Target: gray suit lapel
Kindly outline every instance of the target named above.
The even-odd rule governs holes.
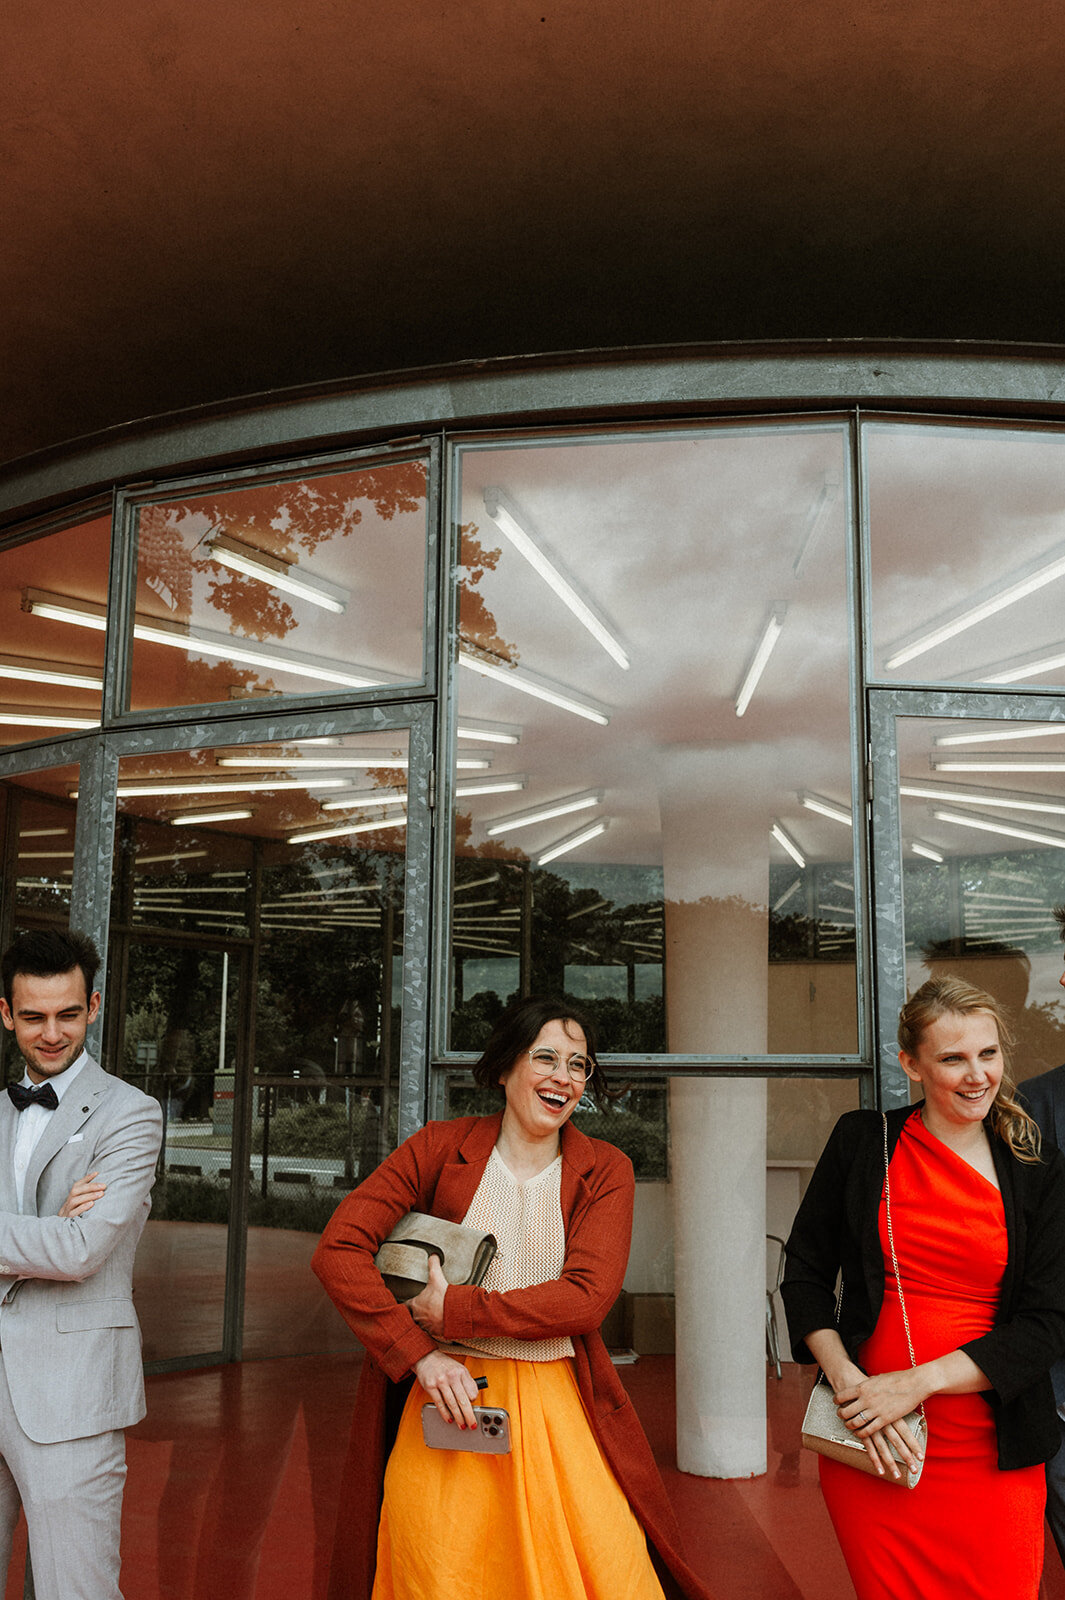
[[[46,1165],[78,1130],[96,1109],[107,1092],[111,1079],[90,1057],[62,1098],[37,1144],[27,1169],[24,1191],[24,1210],[36,1212],[36,1190],[41,1175]]]
[[[0,1091],[0,1212],[17,1212],[18,1208],[13,1165],[14,1143],[19,1116],[5,1090]]]

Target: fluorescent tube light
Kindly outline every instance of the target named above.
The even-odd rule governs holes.
[[[744,715],[782,631],[787,607],[782,603],[775,607],[757,644],[735,699],[735,712],[738,718]]]
[[[940,784],[934,782],[918,783],[908,781],[900,785],[900,795],[905,797],[964,804],[971,804],[1065,816],[1065,802],[1054,798],[1001,790]]]
[[[64,848],[39,851],[18,851],[18,860],[37,860],[62,858],[67,859],[72,859],[75,853],[74,848]]]
[[[928,845],[918,841],[911,841],[911,851],[938,864],[942,864],[946,858],[941,852]]]
[[[989,731],[975,732],[936,736],[932,742],[938,747],[960,746],[1059,736],[1065,736],[1065,723],[1060,721],[1029,726],[1010,725]]]
[[[977,757],[953,757],[946,759],[934,759],[931,764],[935,771],[996,772],[1065,772],[1065,755],[1048,754],[1043,756],[1006,755]]]
[[[953,619],[930,630],[896,652],[886,660],[885,667],[890,670],[902,665],[1022,599],[1065,574],[1065,556],[1061,556],[980,603],[961,613]],[[1011,681],[1005,677],[983,681]]]
[[[149,855],[136,855],[134,862],[135,870],[145,865],[165,863],[180,864],[188,860],[204,858],[209,854],[206,849],[195,849],[190,850]]]
[[[407,754],[395,754],[386,750],[377,749],[318,756],[299,755],[287,756],[274,752],[259,754],[218,756],[215,763],[221,767],[256,769],[270,768],[287,771],[342,770],[351,769],[358,770],[388,768],[405,770],[409,759]],[[490,765],[486,759],[476,763],[481,769]]]
[[[602,726],[609,725],[609,717],[578,698],[532,678],[520,670],[486,662],[465,648],[459,648],[459,664],[488,678],[520,692],[542,700]]]
[[[933,813],[936,819],[969,828],[1030,842],[1048,844],[1065,850],[1065,835],[1035,828],[1009,824],[1001,821],[981,818],[973,814],[962,814],[936,809]]]
[[[980,681],[995,684],[1005,684],[1021,681],[1055,671],[1065,666],[1065,653],[1059,651],[1049,656],[1042,657],[992,673],[984,674]]]
[[[812,553],[840,489],[840,481],[834,472],[825,472],[822,486],[808,513],[801,546],[793,564],[793,575],[799,576],[808,557]]]
[[[483,495],[485,510],[497,527],[562,601],[581,624],[621,668],[628,670],[630,664],[628,656],[620,642],[576,591],[572,584],[520,524],[506,495],[499,488],[486,488]]]
[[[285,592],[304,599],[333,613],[343,613],[350,595],[350,591],[299,569],[297,565],[273,556],[224,533],[219,533],[208,541],[204,548],[216,562]]]
[[[538,856],[537,865],[542,866],[576,849],[606,832],[610,819],[599,819],[588,826],[581,828],[559,840]]]
[[[603,798],[602,790],[583,792],[544,803],[532,808],[497,819],[487,828],[488,837],[493,837],[532,825],[593,807],[601,803]]]
[[[850,810],[841,804],[812,793],[800,792],[798,796],[800,802],[805,808],[850,827],[853,826]]]
[[[456,729],[457,737],[492,744],[517,745],[520,741],[520,731],[500,725],[480,722],[464,716]]]
[[[403,791],[388,795],[373,790],[360,790],[345,796],[336,796],[319,804],[322,811],[350,809],[355,807],[407,805],[408,793]]]
[[[385,686],[387,680],[378,674],[370,674],[364,669],[352,670],[337,663],[302,652],[261,645],[255,641],[231,636],[162,619],[149,619],[139,615],[134,620],[133,634],[136,639],[177,648],[185,652],[287,673],[296,676],[356,689]],[[35,615],[103,631],[107,622],[106,608],[94,602],[80,601],[29,589],[24,592],[23,609]]]
[[[806,865],[806,860],[798,845],[778,821],[774,821],[770,828],[771,835],[782,847],[800,869],[804,869]]]
[[[37,660],[30,658],[0,656],[0,678],[60,686],[68,688],[80,688],[98,692],[102,691],[103,675],[84,668],[72,668],[63,664]]]
[[[293,845],[371,832],[402,828],[406,826],[406,817],[387,818],[383,817],[375,820],[363,820],[328,828],[313,829],[289,836],[287,842]]]
[[[188,812],[172,816],[168,819],[172,826],[186,826],[238,819],[251,818],[254,814],[254,808],[240,806],[218,807],[212,810]],[[231,892],[223,889],[216,892]]]
[[[484,795],[519,792],[525,788],[527,779],[523,776],[505,777],[501,776],[480,781],[473,779],[457,784],[453,794],[458,798],[468,798]]]
[[[0,725],[20,727],[38,727],[76,730],[96,728],[100,726],[100,717],[79,716],[63,710],[45,714],[38,709],[11,707],[0,707]]]
[[[796,878],[780,896],[771,908],[774,913],[780,912],[787,903],[799,889],[802,880]]]
[[[263,779],[245,779],[207,780],[194,783],[181,779],[122,783],[117,786],[118,799],[163,796],[192,796],[208,794],[266,792],[331,788],[343,787],[347,779],[316,778],[312,780],[267,778]],[[77,789],[69,791],[69,798],[78,799]]]

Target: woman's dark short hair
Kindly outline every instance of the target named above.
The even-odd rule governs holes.
[[[100,956],[91,938],[77,930],[42,929],[27,931],[18,936],[4,953],[0,965],[4,998],[10,1007],[12,1000],[12,984],[15,976],[52,977],[79,968],[84,976],[87,1002],[93,993],[96,974],[100,965]]]
[[[584,1031],[587,1054],[593,1063],[593,1071],[587,1082],[587,1088],[598,1102],[605,1090],[604,1073],[598,1062],[594,1022],[567,1000],[535,996],[512,1001],[497,1019],[481,1056],[472,1069],[474,1080],[481,1088],[500,1088],[500,1075],[511,1068],[532,1045],[545,1025],[554,1020],[574,1023]]]

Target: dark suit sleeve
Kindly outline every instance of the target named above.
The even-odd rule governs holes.
[[[984,1336],[961,1346],[991,1382],[1000,1400],[1007,1404],[1046,1375],[1053,1363],[1065,1354],[1065,1157],[1055,1148],[1044,1148],[1042,1165],[1029,1168],[1030,1197],[1025,1207],[1026,1231],[1024,1266],[1013,1315]]]
[[[851,1112],[839,1119],[819,1160],[798,1211],[786,1247],[786,1262],[781,1292],[785,1308],[794,1360],[807,1363],[815,1360],[804,1342],[808,1333],[836,1325],[836,1284],[844,1253],[844,1234],[849,1231],[846,1199],[848,1179],[860,1126],[857,1119],[866,1114]]]

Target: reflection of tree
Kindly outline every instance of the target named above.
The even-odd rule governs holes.
[[[489,610],[478,587],[486,571],[495,571],[502,553],[500,549],[489,550],[482,546],[476,536],[479,530],[474,523],[460,526],[460,559],[458,585],[459,597],[459,631],[462,638],[494,657],[515,666],[519,659],[517,647],[504,641],[499,634],[496,620]]]
[[[417,512],[425,503],[426,469],[423,461],[389,463],[357,472],[217,492],[183,502],[145,508],[141,516],[139,580],[176,620],[189,621],[192,599],[188,573],[193,569],[209,576],[208,602],[229,618],[232,631],[242,637],[282,639],[297,623],[290,605],[270,585],[222,569],[208,557],[184,557],[186,538],[197,548],[213,535],[223,533],[290,564],[315,553],[323,542],[348,537],[363,522],[362,504],[370,504],[378,521],[390,521],[397,515]],[[171,548],[175,536],[180,536],[183,563],[176,567]],[[226,691],[212,698],[226,698],[234,670],[225,665],[226,681]],[[241,677],[254,681],[246,671]]]

